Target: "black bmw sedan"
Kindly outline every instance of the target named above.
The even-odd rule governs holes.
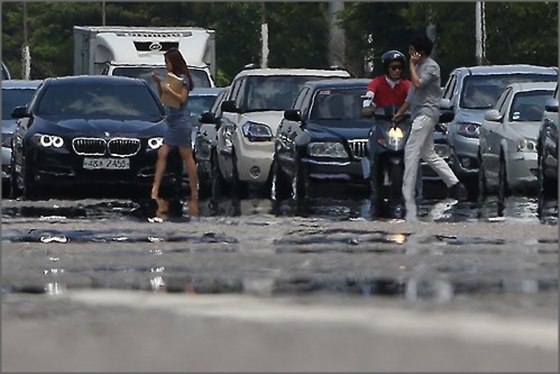
[[[307,82],[298,94],[291,109],[285,111],[276,136],[272,168],[272,184],[271,195],[276,213],[281,200],[291,196],[296,202],[298,207],[298,214],[305,213],[307,200],[313,188],[324,182],[346,186],[365,186],[367,182],[364,178],[360,160],[365,156],[368,134],[372,126],[371,119],[362,118],[362,96],[366,91],[370,79],[329,79]]]
[[[73,76],[45,79],[27,107],[16,107],[11,115],[19,120],[12,141],[12,188],[17,194],[21,192],[25,198],[48,196],[56,188],[65,186],[78,191],[87,186],[130,186],[134,192],[145,189],[147,194],[153,180],[158,149],[162,144],[167,125],[165,111],[157,95],[144,80],[126,77],[104,76]],[[169,156],[164,182],[165,186],[176,186],[180,181],[182,166],[178,151]]]

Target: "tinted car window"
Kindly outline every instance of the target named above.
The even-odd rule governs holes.
[[[325,77],[309,76],[301,76],[250,76],[247,83],[245,99],[241,106],[243,111],[283,110],[291,108],[297,94],[306,82],[321,79],[325,79]]]
[[[151,68],[115,68],[113,71],[113,75],[118,76],[124,76],[143,79],[149,83],[153,89],[157,92],[157,88],[151,77],[153,72],[154,72],[164,79],[167,75],[167,71],[165,67],[155,69]],[[190,70],[193,81],[195,87],[211,87],[206,71],[191,68]]]
[[[161,118],[163,114],[159,105],[147,86],[131,85],[78,85],[74,84],[64,85],[59,84],[46,87],[45,91],[38,104],[36,114],[44,116],[56,116],[80,118],[99,118],[116,117],[129,119],[144,118]]]
[[[478,75],[465,77],[459,104],[461,108],[470,109],[487,109],[492,108],[503,89],[510,84],[516,82],[551,81],[558,81],[558,75],[528,74],[504,74],[502,75]]]
[[[320,120],[348,120],[361,119],[362,101],[361,97],[365,88],[356,88],[354,89],[323,89],[318,91],[315,96],[313,104],[312,103],[311,119]]]
[[[546,100],[552,97],[552,91],[539,90],[541,91],[520,92],[515,95],[510,112],[509,119],[511,121],[539,121],[543,118],[544,107]]]
[[[14,108],[18,106],[22,106],[27,104],[35,92],[35,89],[2,89],[2,119],[4,120],[11,119],[11,114]]]

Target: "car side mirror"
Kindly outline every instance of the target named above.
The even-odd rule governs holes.
[[[453,111],[449,110],[442,110],[440,113],[439,122],[442,123],[447,123],[451,122],[454,118],[455,114]]]
[[[300,122],[301,120],[301,116],[299,110],[291,109],[284,111],[284,118],[287,120],[296,122]]]
[[[200,117],[199,122],[205,124],[211,124],[215,123],[215,117],[213,113],[209,112],[205,112],[200,115]]]
[[[238,109],[236,106],[235,101],[231,100],[227,100],[222,102],[221,107],[222,111],[225,112],[240,113],[239,107]]]
[[[30,117],[30,115],[28,111],[26,106],[18,106],[14,108],[11,114],[11,117],[15,119]]]
[[[450,110],[452,109],[452,105],[451,100],[447,99],[441,99],[440,102],[440,108],[443,109]]]
[[[549,99],[545,102],[545,110],[549,112],[558,112],[558,100],[553,98]]]
[[[494,122],[498,122],[501,121],[502,117],[498,110],[495,109],[491,109],[491,110],[486,111],[484,116],[485,120]]]

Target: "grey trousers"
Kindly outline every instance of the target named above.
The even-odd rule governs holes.
[[[402,190],[407,205],[415,204],[415,198],[414,193],[417,180],[418,167],[420,158],[424,160],[440,177],[448,188],[459,182],[459,181],[448,165],[434,150],[433,133],[436,121],[424,115],[420,115],[413,120],[411,132],[409,137],[405,146],[405,167]]]

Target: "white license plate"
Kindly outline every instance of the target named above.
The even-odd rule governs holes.
[[[83,168],[91,170],[94,169],[124,170],[130,169],[130,162],[128,158],[84,158],[83,164]]]

